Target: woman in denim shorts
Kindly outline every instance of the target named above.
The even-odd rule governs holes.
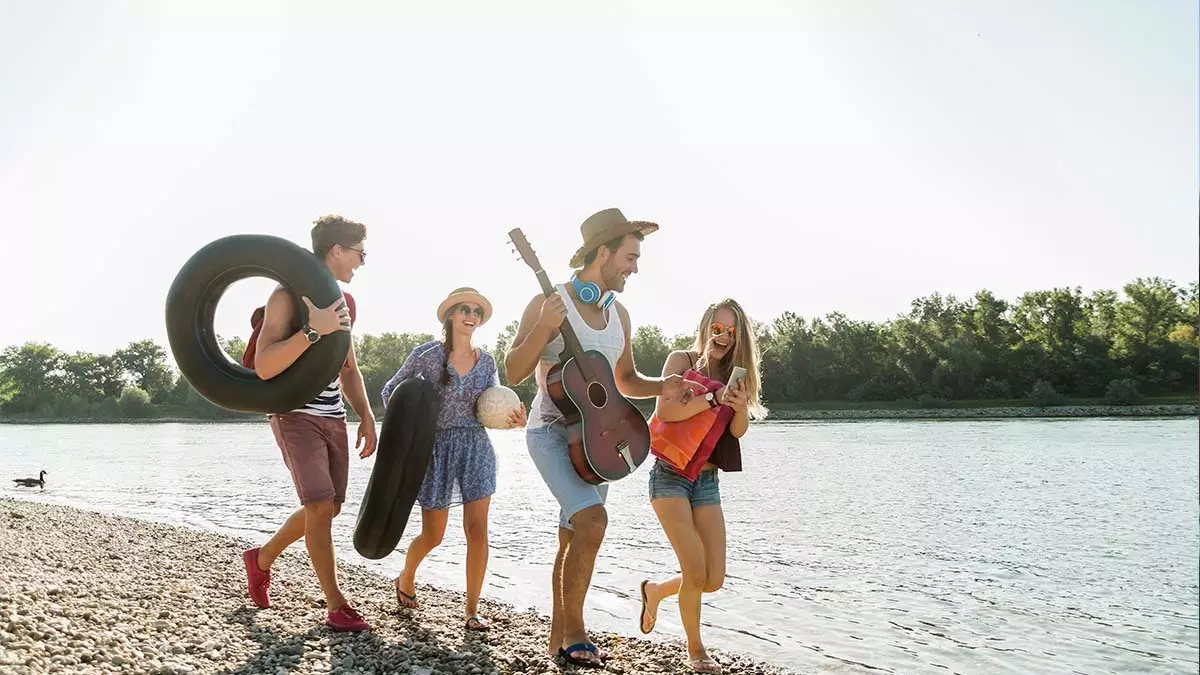
[[[659,396],[655,412],[666,421],[681,421],[716,405],[730,406],[735,414],[695,482],[674,471],[670,465],[656,459],[649,477],[649,499],[680,563],[681,573],[663,581],[642,581],[641,632],[648,633],[654,628],[659,602],[677,593],[679,609],[687,637],[690,666],[695,673],[721,673],[721,666],[708,656],[700,637],[701,593],[717,591],[724,583],[726,535],[720,496],[718,471],[741,471],[740,440],[747,430],[750,418],[763,419],[767,412],[760,402],[760,358],[751,322],[737,302],[727,298],[707,308],[700,323],[693,349],[672,352],[664,365],[662,375],[681,374],[693,369],[713,379],[727,383],[734,365],[745,368],[747,376],[732,387],[721,387],[710,400],[698,396],[686,405]]]

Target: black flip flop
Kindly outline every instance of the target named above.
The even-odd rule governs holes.
[[[600,658],[597,647],[593,643],[587,642],[585,643],[578,643],[558,650],[558,655],[571,664],[583,667],[596,668],[602,668],[604,665],[604,660]],[[572,657],[571,653],[579,651],[586,651],[596,655],[597,661]]]
[[[397,603],[401,609],[420,609],[420,604],[415,593],[411,595],[399,589],[399,584],[394,582],[394,587],[397,594]],[[406,605],[401,599],[401,596],[411,602],[413,606]]]
[[[652,621],[651,622],[650,630],[646,630],[642,627],[645,625],[645,619],[647,612],[647,608],[648,600],[645,589],[648,580],[643,580],[640,585],[641,599],[641,612],[639,616],[639,630],[644,634],[648,634],[653,631],[653,629],[656,624],[656,617],[651,617]]]

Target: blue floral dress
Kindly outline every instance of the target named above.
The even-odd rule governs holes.
[[[421,507],[426,510],[438,510],[488,497],[495,492],[497,467],[495,450],[485,429],[475,416],[476,399],[485,389],[499,384],[497,366],[492,356],[481,350],[476,365],[462,377],[445,361],[442,342],[430,341],[415,348],[395,374],[383,387],[381,395],[386,406],[394,387],[409,377],[420,377],[432,383],[441,395],[440,409],[432,454],[418,497]],[[449,371],[450,381],[444,388],[441,384],[441,373]]]

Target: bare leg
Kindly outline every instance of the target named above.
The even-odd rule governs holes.
[[[257,562],[259,569],[265,571],[269,569],[277,558],[288,547],[304,536],[306,527],[305,520],[305,509],[302,507],[293,512],[275,534],[264,544],[259,548]]]
[[[583,610],[593,571],[595,561],[607,527],[607,515],[604,505],[595,505],[576,513],[572,519],[574,531],[563,559],[562,576],[563,620],[563,638],[562,647],[589,641],[584,624]],[[596,661],[598,657],[593,653],[580,650],[569,654],[575,658]]]
[[[693,521],[704,547],[706,558],[706,581],[703,591],[707,593],[714,593],[722,588],[726,570],[726,530],[722,507],[718,504],[701,506],[693,508]]]
[[[685,497],[656,498],[652,503],[653,507],[680,563],[682,574],[663,583],[646,585],[647,612],[653,616],[658,604],[665,595],[678,592],[679,613],[687,636],[689,656],[692,660],[707,659],[707,654],[700,636],[700,622],[701,596],[707,584],[708,576],[705,546],[694,521],[691,505]]]
[[[338,506],[330,499],[304,505],[305,519],[305,531],[304,535],[311,562],[325,596],[328,611],[333,612],[345,605],[346,601],[338,586],[331,532],[332,519],[339,510]]]
[[[488,557],[488,511],[490,503],[490,496],[464,504],[463,519],[467,549],[466,572],[466,616],[468,620],[478,614],[478,603],[486,573]]]
[[[394,582],[396,589],[405,595],[397,594],[398,602],[405,607],[414,608],[419,605],[415,600],[415,578],[418,567],[427,555],[442,542],[447,524],[448,516],[448,509],[428,510],[422,509],[422,529],[419,535],[412,540],[407,549],[405,567]]]
[[[552,656],[556,655],[562,644],[563,628],[562,574],[564,557],[572,538],[572,531],[565,528],[560,527],[558,531],[559,544],[552,572],[552,606],[551,629],[549,641],[548,652]]]
[[[707,573],[704,593],[716,593],[723,585],[726,567],[726,532],[721,505],[705,505],[692,509],[693,522],[704,547]],[[647,605],[647,612],[642,618],[642,630],[647,633],[652,630],[657,611],[658,604],[664,599],[678,593],[683,581],[682,575],[676,575],[662,581],[648,581],[646,585]]]

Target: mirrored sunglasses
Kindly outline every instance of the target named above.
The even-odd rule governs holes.
[[[710,334],[715,337],[725,333],[732,337],[736,335],[736,325],[726,325],[719,322],[713,322],[710,327]]]

